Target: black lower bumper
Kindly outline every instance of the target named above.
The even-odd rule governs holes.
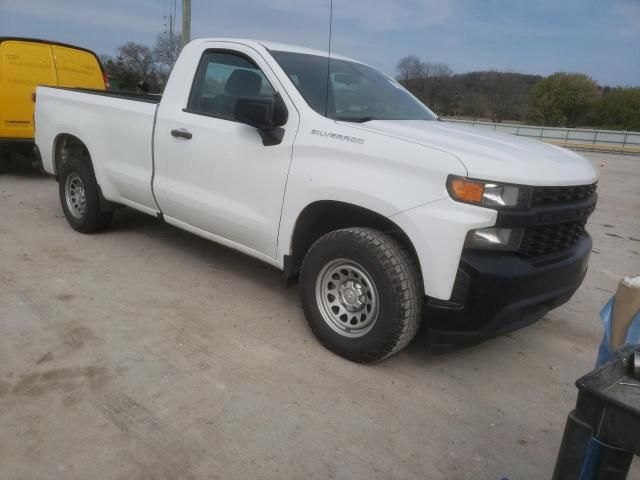
[[[584,280],[592,244],[591,238],[586,234],[568,250],[533,259],[522,258],[515,254],[465,251],[462,256],[452,296],[448,302],[427,298],[425,308],[425,320],[429,328],[429,342],[442,348],[478,343],[489,338],[509,332],[533,323],[541,318],[550,310],[568,301]]]

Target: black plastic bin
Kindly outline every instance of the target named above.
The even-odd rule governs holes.
[[[634,352],[640,352],[640,345],[626,347],[616,352],[612,360],[579,379],[576,384],[579,391],[575,410],[569,413],[553,476],[553,480],[593,480],[617,480],[626,479],[634,455],[640,456],[640,380],[634,378],[633,365]]]

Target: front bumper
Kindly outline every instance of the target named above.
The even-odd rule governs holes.
[[[550,310],[568,301],[581,284],[585,276],[592,245],[590,236],[586,234],[568,250],[530,259],[522,258],[515,254],[471,251],[463,251],[451,299],[447,302],[427,297],[425,308],[425,322],[429,327],[429,344],[444,348],[478,343],[489,338],[515,330],[535,322],[541,318]]]

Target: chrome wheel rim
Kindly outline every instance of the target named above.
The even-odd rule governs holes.
[[[84,185],[79,175],[75,173],[71,173],[67,178],[65,184],[65,197],[68,210],[75,218],[82,218],[86,209],[86,195]]]
[[[343,258],[330,261],[319,272],[316,283],[315,292],[319,310],[324,321],[334,331],[344,337],[355,338],[366,335],[374,326],[377,320],[379,300],[376,287],[371,277],[365,269],[357,263]]]

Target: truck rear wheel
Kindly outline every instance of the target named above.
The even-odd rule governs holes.
[[[113,211],[106,211],[101,209],[99,188],[89,161],[81,158],[73,157],[62,163],[59,173],[59,194],[62,207],[68,223],[77,231],[84,233],[92,233],[104,230],[109,224],[113,215]]]
[[[363,228],[348,228],[328,233],[316,241],[305,256],[300,275],[300,289],[303,309],[311,329],[325,347],[337,354],[355,362],[370,363],[380,361],[402,350],[415,336],[421,320],[423,297],[421,293],[420,275],[413,259],[401,244],[389,236],[373,229]]]

